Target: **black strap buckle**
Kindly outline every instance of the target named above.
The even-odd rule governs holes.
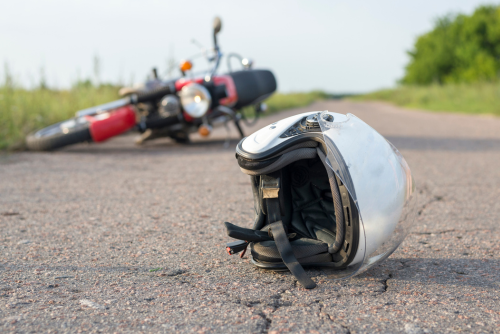
[[[248,242],[240,240],[237,241],[226,243],[226,251],[227,251],[229,255],[233,255],[243,251],[243,255],[242,253],[241,258],[245,253],[246,249],[248,245]]]
[[[273,177],[269,175],[262,175],[261,178],[261,182],[262,196],[264,199],[277,198],[279,197],[280,185],[280,178],[278,177]]]

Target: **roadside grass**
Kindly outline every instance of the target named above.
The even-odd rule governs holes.
[[[478,83],[474,84],[457,84],[422,86],[401,86],[394,89],[386,89],[362,95],[351,96],[347,99],[358,101],[371,101],[376,100],[389,102],[404,107],[434,111],[453,112],[471,114],[489,114],[500,116],[500,83]]]
[[[35,89],[29,90],[5,85],[0,87],[0,150],[9,149],[22,149],[24,145],[24,138],[29,133],[54,123],[73,117],[77,110],[115,100],[118,96],[116,87],[108,85],[97,87],[90,85],[81,85],[68,90]]]
[[[31,132],[72,117],[77,110],[112,101],[118,98],[118,86],[108,85],[94,86],[87,81],[76,85],[68,90],[55,90],[43,88],[28,90],[9,84],[0,85],[0,150],[20,150],[24,148],[24,140],[27,134]],[[317,100],[328,98],[326,93],[315,91],[307,93],[290,93],[286,94],[278,93],[274,94],[267,100],[268,110],[264,115],[286,109],[308,105]]]
[[[310,92],[278,93],[273,94],[270,98],[265,101],[268,107],[266,114],[269,114],[288,109],[306,106],[316,101],[331,98],[327,93],[320,91],[312,91]]]
[[[332,95],[326,93],[321,91],[313,91],[309,92],[303,92],[281,93],[275,93],[264,102],[267,106],[267,111],[260,115],[263,117],[283,110],[307,106],[313,103],[313,102],[327,99],[332,98]],[[247,107],[243,109],[243,114],[250,119],[254,117],[254,107]]]

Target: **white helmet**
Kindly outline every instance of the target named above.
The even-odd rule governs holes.
[[[409,166],[396,148],[375,130],[352,114],[346,115],[325,111],[304,113],[281,120],[263,128],[242,140],[237,146],[236,157],[242,171],[251,176],[255,207],[255,218],[253,228],[249,229],[226,223],[228,235],[241,241],[229,243],[226,248],[231,255],[245,250],[250,245],[252,263],[261,268],[275,270],[289,269],[304,287],[313,289],[316,285],[305,273],[303,266],[321,266],[335,269],[334,279],[349,277],[366,270],[374,264],[388,257],[399,245],[407,234],[415,216],[415,186]]]

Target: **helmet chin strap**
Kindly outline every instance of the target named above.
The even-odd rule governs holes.
[[[306,273],[294,254],[292,247],[289,241],[286,229],[281,219],[280,200],[279,202],[280,178],[268,175],[262,176],[261,187],[265,199],[266,197],[267,215],[269,224],[268,227],[268,233],[274,240],[279,253],[285,265],[304,288],[309,289],[315,288],[316,284]]]

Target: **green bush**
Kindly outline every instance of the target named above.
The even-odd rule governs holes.
[[[500,83],[492,83],[481,82],[472,84],[455,84],[439,85],[435,84],[427,86],[412,86],[406,85],[391,89],[382,90],[363,95],[350,97],[351,100],[364,101],[377,100],[390,102],[405,107],[422,109],[434,111],[445,111],[474,114],[492,114],[500,117]]]
[[[420,85],[456,83],[470,83],[482,81],[497,81],[499,77],[500,65],[500,6],[490,6],[480,6],[472,15],[449,15],[437,20],[434,29],[430,32],[418,37],[413,50],[408,52],[411,59],[401,83],[405,84]]]

